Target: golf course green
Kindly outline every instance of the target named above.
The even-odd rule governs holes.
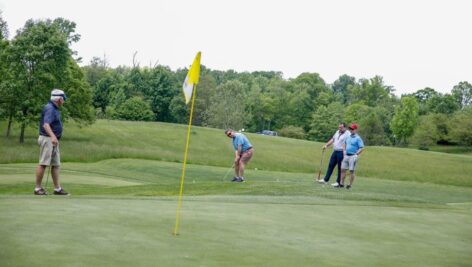
[[[72,194],[67,197],[50,195],[42,197],[33,196],[34,176],[38,154],[36,128],[28,128],[25,144],[18,144],[18,132],[13,132],[10,138],[0,137],[0,266],[470,266],[472,259],[472,155],[451,154],[390,147],[368,147],[360,158],[358,174],[352,190],[336,189],[313,182],[323,157],[323,172],[331,152],[322,154],[321,143],[252,134],[247,134],[255,148],[254,158],[249,164],[245,183],[231,183],[232,145],[221,129],[192,127],[180,222],[179,235],[173,236],[182,166],[186,125],[99,120],[91,126],[83,127],[72,122],[65,125],[61,149],[62,162],[61,175],[62,186]],[[5,133],[6,123],[0,121],[0,132]],[[47,191],[52,192],[50,176]]]

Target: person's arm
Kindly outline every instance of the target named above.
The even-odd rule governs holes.
[[[364,148],[364,147],[360,148],[356,153],[357,156],[358,154],[358,156],[363,152]]]
[[[235,158],[234,162],[237,163],[239,160],[241,156],[242,145],[238,145],[238,149],[236,150],[235,151]]]
[[[364,148],[364,144],[362,139],[359,139],[358,141],[359,149],[357,150],[356,155],[359,155],[363,152]]]
[[[50,123],[45,123],[44,122],[43,127],[51,139],[53,146],[57,146],[58,142],[58,140],[54,133],[53,132],[49,124]]]
[[[323,150],[324,150],[331,145],[334,141],[334,139],[332,138],[323,146]]]

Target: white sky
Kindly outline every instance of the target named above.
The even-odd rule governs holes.
[[[160,64],[170,66],[173,70],[190,65],[197,51],[202,51],[202,63],[211,69],[245,71],[267,70],[282,71],[285,78],[292,78],[304,72],[317,72],[330,84],[344,73],[359,78],[370,78],[377,74],[383,76],[386,84],[394,86],[397,94],[414,92],[425,87],[431,87],[443,93],[448,92],[460,81],[472,81],[472,0],[390,0],[328,0],[322,1],[280,0],[148,0],[121,1],[89,0],[0,0],[0,8],[9,27],[11,39],[29,18],[40,19],[62,17],[77,23],[77,32],[83,37],[74,47],[87,65],[93,56],[106,56],[112,66],[132,65],[132,54],[138,50],[137,59],[143,66],[159,60]]]

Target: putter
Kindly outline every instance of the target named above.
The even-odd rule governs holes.
[[[48,166],[49,168],[49,170],[47,170],[47,177],[45,186],[45,190],[47,190],[47,189],[49,174],[51,170],[51,166],[52,158],[55,156],[56,152],[56,146],[53,146],[53,150],[51,156],[50,162]]]
[[[320,165],[318,175],[316,181],[319,181],[321,176],[322,166],[324,155],[326,149],[323,149],[322,152]]]
[[[228,170],[222,180],[223,181],[225,181],[227,176],[229,173],[234,167],[234,162],[233,164]]]

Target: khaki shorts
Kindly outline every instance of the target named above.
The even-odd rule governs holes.
[[[59,143],[55,148],[53,145],[50,137],[48,137],[40,135],[38,139],[38,144],[40,147],[39,161],[39,165],[56,166],[60,166],[60,156]]]
[[[341,169],[347,170],[348,168],[353,173],[356,168],[358,160],[358,156],[356,155],[352,155],[350,156],[346,155],[343,160],[341,165]]]
[[[251,158],[252,158],[254,149],[252,148],[242,153],[241,156],[240,161],[241,161],[245,164],[247,164]]]

